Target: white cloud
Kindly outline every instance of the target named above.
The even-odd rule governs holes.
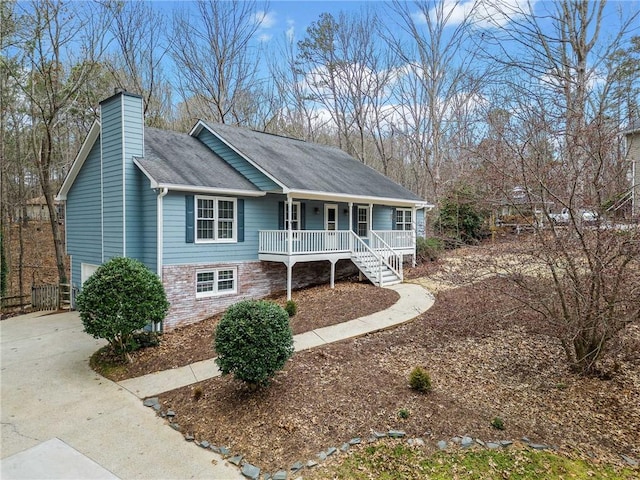
[[[446,19],[448,26],[458,25],[468,19],[476,26],[480,28],[496,28],[506,25],[513,19],[529,13],[534,7],[538,0],[445,0],[443,3],[431,9],[428,14],[432,21],[436,21],[438,11],[441,11],[442,17]],[[427,24],[426,14],[422,11],[412,13],[413,20],[418,24]]]
[[[271,28],[275,25],[276,21],[276,14],[273,12],[266,12],[261,10],[254,13],[254,21],[258,24],[260,28],[265,29]]]
[[[295,21],[292,19],[287,19],[287,22],[286,37],[289,41],[293,41],[295,33]]]
[[[272,39],[273,35],[272,34],[262,33],[258,35],[258,41],[263,43],[268,42]]]

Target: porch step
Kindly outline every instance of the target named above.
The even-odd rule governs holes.
[[[372,255],[352,255],[352,261],[367,278],[375,285],[379,285],[380,281],[380,263],[379,259]],[[382,286],[388,286],[401,283],[401,280],[393,271],[383,264],[381,274]]]

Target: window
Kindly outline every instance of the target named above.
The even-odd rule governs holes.
[[[292,202],[292,215],[291,230],[301,230],[300,213],[300,202]],[[284,202],[284,229],[287,230],[289,229],[289,214],[288,216],[289,211],[288,206],[286,202]]]
[[[397,230],[412,230],[412,211],[409,209],[396,209],[395,228]]]
[[[220,268],[216,269],[196,272],[196,297],[199,298],[218,295],[237,293],[237,268]]]
[[[196,213],[196,242],[232,242],[236,241],[236,230],[237,226],[236,217],[236,199],[221,198],[213,197],[196,197],[197,204]]]
[[[368,207],[361,207],[359,206],[357,210],[357,232],[358,236],[363,237],[368,237]]]

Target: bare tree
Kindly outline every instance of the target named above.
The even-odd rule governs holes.
[[[392,32],[388,34],[389,45],[401,58],[403,65],[398,72],[397,97],[403,100],[398,106],[396,129],[403,134],[407,143],[410,165],[419,183],[417,191],[419,195],[436,200],[440,199],[443,180],[443,169],[459,152],[451,151],[449,147],[467,127],[458,123],[464,116],[455,117],[455,112],[461,113],[478,95],[486,74],[477,68],[475,52],[464,46],[471,37],[476,5],[465,3],[466,9],[461,16],[456,16],[462,10],[463,2],[417,1],[409,4],[403,1],[394,0],[392,10],[398,16],[402,35]],[[408,43],[405,39],[406,35],[411,39]]]
[[[198,0],[196,7],[197,16],[186,11],[175,13],[173,29],[174,36],[171,48],[171,54],[180,73],[178,87],[185,101],[184,106],[189,117],[196,118],[207,118],[221,123],[242,124],[252,124],[251,112],[239,107],[246,104],[243,99],[254,96],[260,88],[257,73],[259,54],[252,41],[262,21],[255,1],[236,1]]]
[[[79,4],[68,3],[56,0],[16,2],[16,14],[20,27],[16,32],[19,68],[10,71],[28,108],[29,128],[29,138],[28,147],[48,209],[50,222],[55,244],[56,262],[60,284],[67,284],[67,278],[63,239],[63,229],[59,221],[54,199],[55,192],[64,175],[66,164],[72,156],[69,152],[63,152],[61,148],[68,144],[63,137],[67,133],[65,126],[69,111],[77,106],[78,93],[94,72],[104,45],[104,34],[109,22],[90,3]]]
[[[623,186],[626,173],[617,143],[623,119],[608,116],[609,106],[622,100],[611,87],[621,64],[609,61],[627,40],[628,28],[637,18],[637,13],[621,19],[620,31],[608,39],[602,32],[604,1],[563,1],[542,5],[544,11],[538,13],[523,9],[501,12],[510,22],[492,31],[490,41],[502,51],[496,60],[509,67],[508,74],[502,78],[501,88],[511,93],[503,104],[512,116],[501,128],[500,143],[509,151],[493,171],[505,189],[519,187],[520,203],[510,202],[513,208],[531,211],[532,244],[513,244],[513,251],[528,259],[528,266],[510,276],[523,290],[519,298],[546,318],[562,343],[569,363],[580,373],[594,373],[611,340],[630,323],[640,320],[640,233],[637,228],[622,228],[606,221],[606,206],[630,187]],[[567,209],[561,226],[548,228],[555,218],[549,213],[550,207]],[[485,161],[491,162],[490,155],[485,155]]]
[[[163,63],[169,49],[165,28],[165,16],[154,9],[149,2],[118,2],[109,6],[114,18],[110,32],[117,46],[117,51],[109,56],[108,66],[115,80],[117,87],[142,95],[146,122],[149,126],[166,127],[172,110],[169,84],[163,73]]]

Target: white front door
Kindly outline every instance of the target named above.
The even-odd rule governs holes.
[[[329,232],[336,232],[338,229],[338,208],[336,204],[325,204],[325,213],[324,211],[325,224],[324,229]],[[336,233],[326,233],[326,243],[325,248],[329,250],[337,248],[337,242]]]

